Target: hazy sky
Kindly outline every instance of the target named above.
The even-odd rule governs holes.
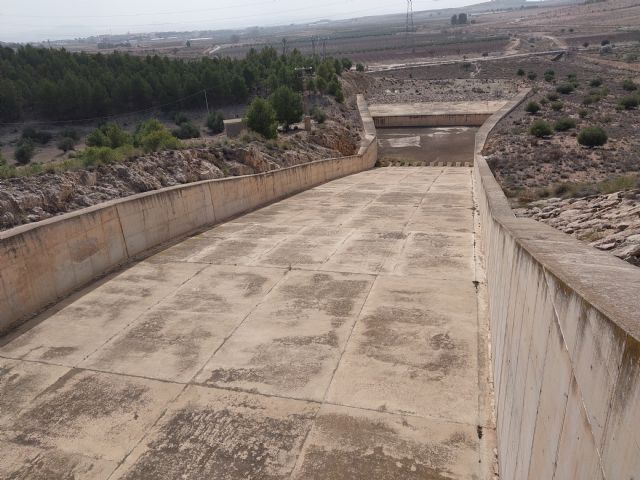
[[[325,19],[338,19],[380,14],[406,12],[406,0],[192,0],[182,1],[166,0],[0,0],[0,41],[34,41],[50,39],[67,39],[99,34],[177,30],[190,30],[267,26]],[[414,10],[422,10],[457,7],[479,2],[478,0],[413,0]]]

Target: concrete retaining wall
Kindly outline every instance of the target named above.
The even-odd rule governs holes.
[[[8,331],[40,310],[148,250],[206,227],[328,181],[372,168],[377,160],[377,145],[373,123],[364,99],[359,96],[358,103],[365,132],[363,143],[357,155],[318,161],[261,174],[206,181],[162,189],[117,200],[31,224],[25,225],[0,233],[0,334]]]
[[[608,254],[596,250],[548,226],[529,219],[516,219],[481,153],[486,137],[499,119],[525,98],[525,92],[513,103],[494,115],[477,133],[474,173],[480,212],[490,303],[493,374],[495,385],[498,445],[501,479],[592,479],[627,480],[640,477],[640,270]]]
[[[470,114],[421,115],[389,116],[378,116],[374,117],[375,126],[379,128],[425,127],[476,126],[481,126],[492,114]]]

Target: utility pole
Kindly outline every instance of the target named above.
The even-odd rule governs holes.
[[[204,93],[205,99],[207,111],[207,115],[209,115],[210,114],[208,101],[206,89],[205,88]]]
[[[409,39],[411,38],[412,51],[415,51],[414,38],[413,33],[415,30],[413,12],[413,0],[407,0],[406,28],[405,29],[405,47],[409,47]]]

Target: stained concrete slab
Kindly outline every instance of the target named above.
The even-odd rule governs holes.
[[[400,479],[405,480],[441,480],[453,478],[481,478],[477,455],[479,441],[475,431],[471,426],[363,410],[324,404],[319,413],[292,478],[299,480],[333,480],[354,478],[384,480]]]
[[[188,238],[79,292],[0,341],[0,478],[221,478],[311,478],[334,479],[488,478],[491,468],[483,452],[493,450],[492,435],[477,435],[492,425],[486,409],[477,406],[489,403],[486,386],[479,387],[479,356],[487,353],[486,334],[478,331],[479,298],[473,281],[484,278],[476,259],[473,191],[469,168],[392,167],[365,172],[330,182]]]

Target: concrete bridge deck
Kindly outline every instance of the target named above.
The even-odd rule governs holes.
[[[477,255],[471,168],[397,168],[393,167],[364,172],[328,183],[196,235],[99,282],[43,314],[4,340],[0,348],[0,478],[319,479],[413,479],[484,478],[491,435],[487,401],[486,328],[482,275]]]

